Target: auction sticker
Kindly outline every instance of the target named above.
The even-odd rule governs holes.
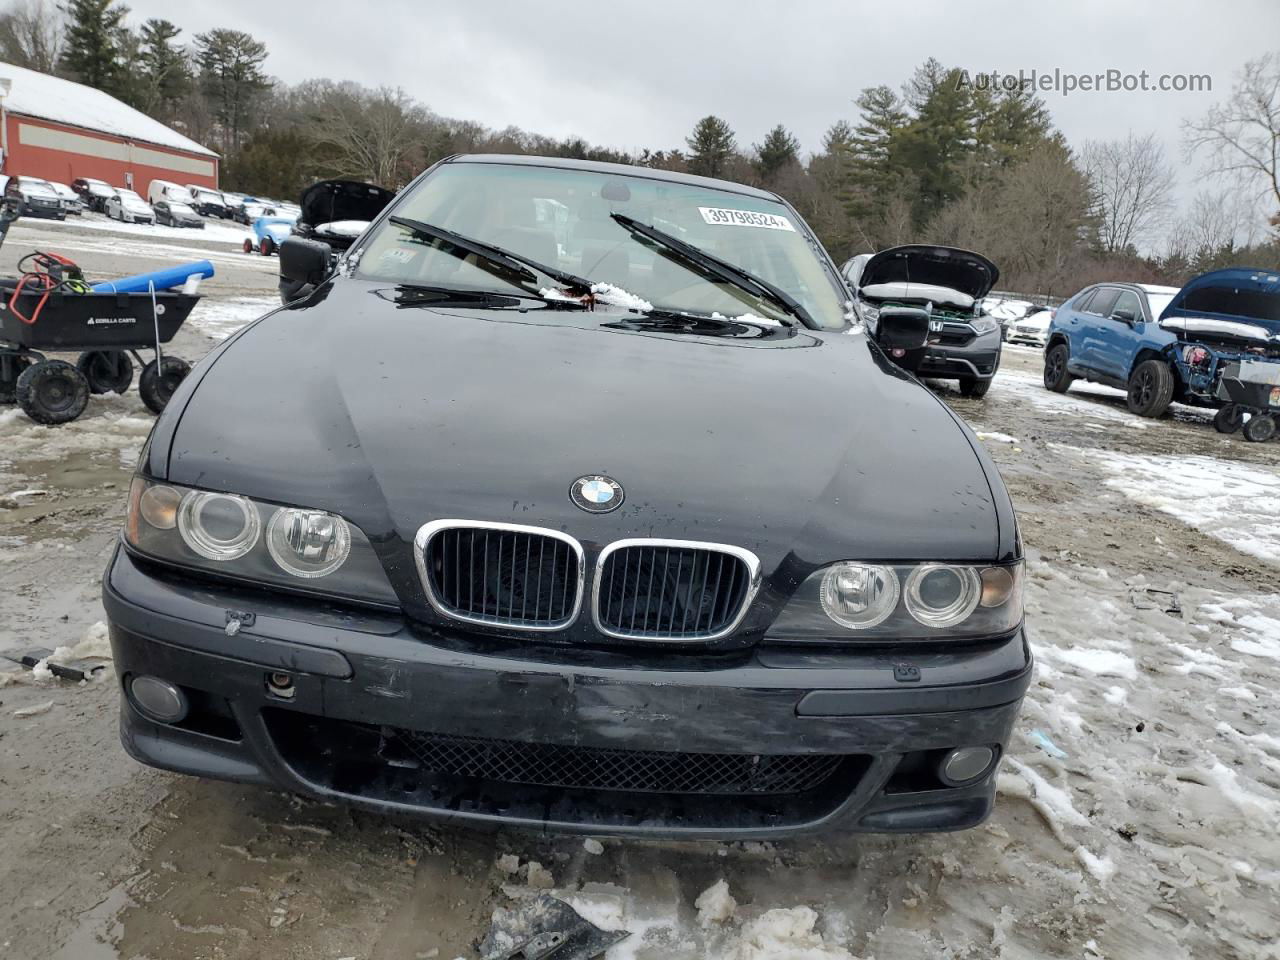
[[[704,222],[711,225],[725,225],[753,227],[794,232],[795,229],[787,217],[755,211],[724,208],[698,207]]]

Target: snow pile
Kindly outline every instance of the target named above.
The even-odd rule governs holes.
[[[1243,553],[1280,565],[1280,470],[1197,455],[1181,456],[1124,454],[1092,450],[1083,455],[1110,475],[1105,484],[1137,502],[1171,515],[1190,526],[1224,541]]]
[[[975,436],[985,441],[989,441],[1001,443],[1014,444],[1020,443],[1019,439],[1011,435],[994,431],[977,431]]]
[[[851,953],[841,947],[828,944],[822,934],[815,930],[819,916],[811,907],[800,906],[791,908],[774,908],[744,924],[737,938],[721,956],[725,960],[856,960]]]
[[[280,306],[278,299],[262,297],[246,297],[244,298],[222,299],[206,298],[197,304],[187,322],[220,342],[246,325]]]
[[[597,302],[643,312],[652,311],[653,304],[621,288],[607,283],[597,283],[592,286],[591,291]]]
[[[737,908],[737,902],[731,894],[726,880],[720,879],[701,893],[695,901],[695,906],[698,912],[698,924],[703,927],[724,923],[733,917]]]

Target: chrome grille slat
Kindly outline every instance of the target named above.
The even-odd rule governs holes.
[[[559,630],[575,621],[581,606],[585,580],[585,568],[581,544],[560,531],[520,525],[442,519],[422,526],[415,537],[415,561],[430,604],[442,615],[462,621],[530,630]],[[538,545],[536,575],[533,562],[535,540]]]
[[[705,641],[728,635],[741,623],[759,585],[759,562],[753,553],[733,546],[693,541],[630,539],[607,545],[598,558],[593,591],[593,613],[598,630],[615,638],[663,641]]]

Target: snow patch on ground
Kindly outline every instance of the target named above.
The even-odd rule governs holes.
[[[1280,565],[1280,471],[1257,464],[1248,464],[1195,455],[1181,456],[1129,454],[1092,450],[1078,453],[1109,474],[1104,483],[1138,503],[1162,511],[1203,532],[1224,541],[1241,552]]]
[[[247,297],[228,299],[204,299],[196,306],[187,322],[220,342],[249,323],[281,305],[278,299],[263,297]]]

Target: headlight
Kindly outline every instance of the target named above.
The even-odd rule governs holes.
[[[961,567],[938,564],[927,564],[914,568],[907,580],[905,598],[907,611],[922,625],[935,628],[951,627],[965,620],[977,607],[980,596],[980,582],[978,573],[971,567]]]
[[[280,508],[274,514],[268,527],[267,544],[271,556],[282,569],[298,577],[313,578],[326,576],[339,568],[350,554],[350,536],[348,524],[341,518],[327,513],[293,508]]]
[[[816,570],[801,585],[765,635],[772,641],[812,642],[838,640],[944,640],[1000,636],[1012,632],[1022,622],[1022,561],[987,565],[932,563],[900,565],[844,561]]]
[[[977,334],[981,335],[996,331],[999,327],[999,322],[995,319],[989,316],[980,316],[969,321],[971,326]]]
[[[892,614],[898,603],[900,589],[897,575],[891,567],[846,562],[829,567],[823,577],[820,590],[822,608],[831,619],[852,629],[863,629],[878,625]]]
[[[181,499],[177,514],[177,528],[185,544],[202,557],[216,561],[234,560],[244,556],[257,543],[261,528],[261,521],[257,510],[247,498],[227,494],[192,490],[186,493]]]
[[[259,583],[270,583],[293,590],[380,604],[399,603],[378,558],[366,536],[340,516],[318,510],[268,504],[230,493],[197,490],[135,477],[131,489],[124,537],[131,548],[157,560]]]

